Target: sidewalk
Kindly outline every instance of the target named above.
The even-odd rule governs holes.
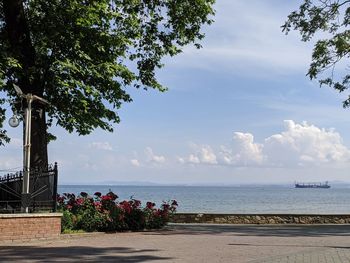
[[[251,225],[170,225],[167,229],[160,231],[155,231],[132,233],[94,234],[69,237],[65,236],[59,240],[4,245],[0,246],[0,262],[80,262],[84,261],[91,262],[208,262],[249,262],[253,263],[264,262],[281,262],[285,263],[314,262],[334,263],[341,262],[350,262],[350,225],[312,225],[308,226],[302,225],[287,226],[265,225],[261,226]]]

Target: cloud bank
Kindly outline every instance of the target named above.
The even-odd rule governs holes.
[[[146,147],[145,151],[146,159],[149,162],[159,164],[164,163],[166,159],[165,158],[164,156],[160,155],[158,155],[154,154],[153,149],[150,147]]]
[[[228,146],[221,146],[219,150],[215,152],[209,145],[195,145],[196,150],[186,158],[179,158],[180,162],[194,164],[201,164],[241,166],[250,167],[250,166],[295,167],[325,164],[343,163],[350,160],[350,151],[343,143],[341,136],[333,129],[326,129],[317,127],[304,122],[298,124],[291,120],[284,120],[284,130],[280,133],[269,136],[261,143],[254,142],[254,135],[250,133],[234,132],[231,144]]]
[[[188,162],[190,163],[197,164],[201,163],[208,164],[218,164],[216,156],[213,151],[211,147],[208,145],[199,146],[195,144],[192,144],[192,148],[195,149],[195,153],[189,155]]]

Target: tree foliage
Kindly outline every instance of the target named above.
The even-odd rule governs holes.
[[[327,85],[335,89],[340,92],[344,92],[350,88],[350,74],[343,73],[341,68],[338,74],[335,74],[336,65],[343,65],[349,60],[350,44],[350,31],[348,27],[350,24],[350,1],[340,0],[304,0],[304,2],[297,11],[292,12],[288,17],[288,19],[282,27],[286,34],[291,30],[299,30],[303,41],[308,41],[314,38],[316,33],[320,32],[321,39],[318,39],[314,47],[312,55],[312,61],[307,74],[312,79],[319,78],[320,85]],[[350,107],[350,95],[343,103],[344,107]]]
[[[4,143],[5,142],[9,142],[9,139],[6,134],[6,131],[2,129],[3,127],[3,123],[5,119],[5,109],[4,109],[0,107],[0,145],[1,147]],[[1,101],[0,99],[0,103],[4,103],[4,99],[2,99]]]
[[[6,99],[0,99],[0,142],[7,140],[6,132],[2,128],[6,103],[10,103],[12,107],[21,110],[21,105],[12,86],[17,83],[25,93],[32,93],[42,96],[51,103],[45,110],[48,116],[47,125],[57,124],[70,132],[74,131],[81,135],[86,135],[98,127],[108,131],[113,131],[113,124],[120,121],[117,111],[121,104],[132,100],[127,91],[129,87],[153,88],[162,91],[167,89],[157,81],[155,70],[162,67],[162,57],[179,54],[183,46],[193,43],[199,48],[199,42],[204,36],[200,28],[205,24],[211,24],[212,20],[214,0],[49,0],[1,0],[0,5],[0,82],[0,92],[4,93]]]

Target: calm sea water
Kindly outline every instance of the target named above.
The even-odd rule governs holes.
[[[164,200],[176,199],[179,204],[178,212],[242,213],[350,213],[350,188],[312,189],[296,189],[292,187],[263,186],[257,187],[214,187],[180,186],[126,186],[104,185],[61,185],[57,188],[59,193],[68,192],[78,194],[82,191],[92,194],[98,191],[106,194],[110,190],[119,195],[119,200],[129,199],[131,197],[141,200],[144,205],[146,201],[152,201],[159,205]]]

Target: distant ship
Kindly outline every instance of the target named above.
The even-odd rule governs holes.
[[[331,187],[328,183],[328,181],[324,182],[326,183],[295,183],[295,188],[327,188],[327,189]]]

